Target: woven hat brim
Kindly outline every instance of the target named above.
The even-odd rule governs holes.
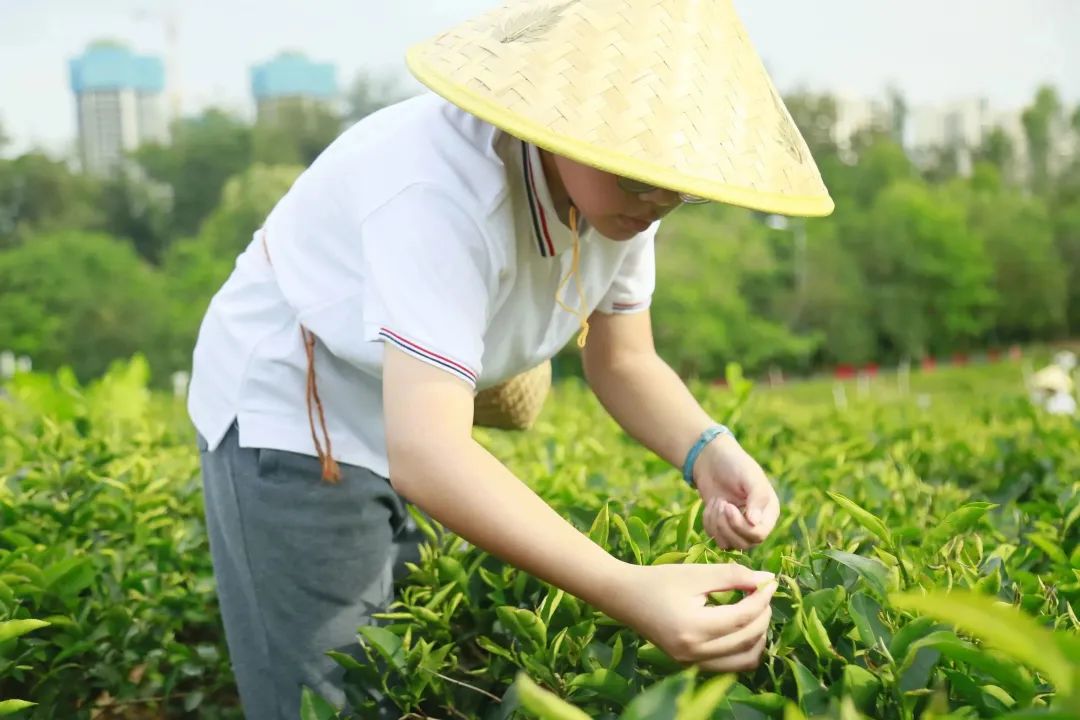
[[[452,104],[519,138],[551,152],[616,175],[643,178],[658,186],[690,195],[770,213],[795,216],[820,217],[830,215],[836,206],[829,195],[801,196],[773,193],[712,181],[679,173],[667,167],[617,153],[609,149],[556,133],[526,117],[510,111],[441,74],[424,61],[422,46],[409,48],[406,54],[407,67],[419,81]]]

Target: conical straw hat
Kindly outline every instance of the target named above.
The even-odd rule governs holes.
[[[407,51],[407,64],[418,80],[452,103],[515,136],[560,155],[609,172],[690,195],[779,214],[814,216],[830,214],[834,206],[807,146],[775,88],[729,0],[511,0],[503,6],[451,29]]]

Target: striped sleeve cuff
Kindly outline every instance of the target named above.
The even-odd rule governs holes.
[[[612,314],[629,314],[643,311],[651,306],[651,298],[640,301],[634,302],[616,302],[611,305],[611,310]]]
[[[477,381],[477,373],[465,365],[424,347],[384,327],[380,327],[378,337],[384,341],[392,344],[400,350],[428,363],[445,370],[461,378],[475,388]]]

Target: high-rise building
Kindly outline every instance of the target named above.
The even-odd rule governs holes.
[[[253,68],[251,73],[252,91],[256,102],[257,122],[274,122],[283,107],[331,105],[338,99],[338,91],[335,67],[331,64],[313,62],[300,53],[286,52],[267,62]]]
[[[90,46],[83,55],[70,61],[71,87],[76,96],[80,154],[84,171],[98,175],[107,175],[117,170],[125,153],[147,142],[167,142],[168,132],[162,97],[165,82],[163,64],[158,58],[136,55],[126,48],[115,43],[101,42]]]

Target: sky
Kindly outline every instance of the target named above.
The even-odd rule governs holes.
[[[13,140],[8,156],[34,146],[61,153],[71,151],[76,133],[75,102],[69,86],[68,63],[96,39],[120,40],[136,52],[164,58],[183,114],[194,114],[212,104],[251,118],[250,68],[286,50],[299,50],[314,60],[336,64],[340,86],[347,86],[361,70],[391,79],[410,93],[421,89],[408,75],[403,60],[405,48],[500,2],[496,0],[31,0],[0,0],[0,125]],[[930,105],[985,96],[996,110],[1018,109],[1030,101],[1040,83],[1051,83],[1074,106],[1080,99],[1080,2],[1073,0],[733,0],[781,92],[804,88],[854,97],[881,98],[889,84],[900,88],[911,105]],[[172,54],[165,29],[168,16],[173,16],[177,37]]]

